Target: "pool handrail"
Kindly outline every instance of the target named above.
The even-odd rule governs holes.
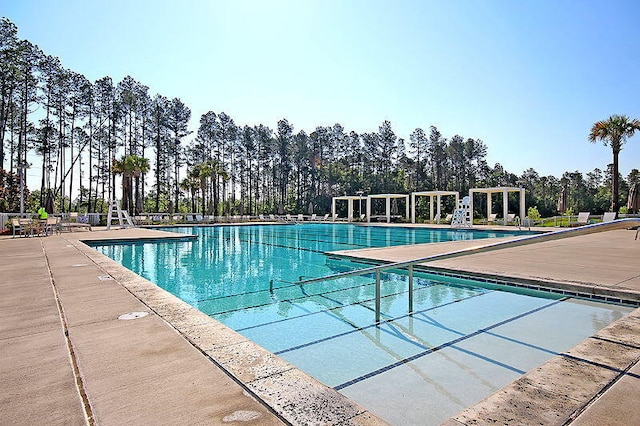
[[[486,245],[481,245],[406,261],[394,262],[326,276],[297,281],[293,284],[299,285],[332,280],[353,276],[358,276],[376,272],[376,323],[380,323],[380,271],[391,269],[408,268],[409,274],[409,312],[413,312],[413,265],[454,258],[467,255],[481,253],[532,244],[540,242],[550,241],[577,236],[619,229],[629,229],[640,225],[640,218],[626,218],[612,221],[586,225],[576,228],[564,229],[547,233],[531,235],[511,240],[494,243]]]

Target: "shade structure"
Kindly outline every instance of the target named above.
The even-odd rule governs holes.
[[[494,187],[490,188],[473,188],[469,190],[470,202],[470,211],[473,216],[473,195],[476,193],[485,193],[487,196],[487,219],[492,213],[492,201],[491,203],[492,194],[497,193],[501,193],[503,198],[503,219],[506,225],[506,219],[508,216],[508,193],[513,192],[518,192],[520,197],[519,202],[519,215],[520,219],[526,217],[525,200],[525,189],[517,187]]]
[[[566,187],[563,187],[558,196],[557,206],[557,210],[559,213],[563,213],[566,209],[567,199],[567,191]]]
[[[405,201],[405,215],[404,215],[407,220],[409,219],[409,194],[373,194],[366,197],[367,199],[367,212],[366,214],[367,218],[367,222],[370,222],[371,214],[371,205],[373,199],[385,199],[386,201],[385,215],[387,224],[391,222],[391,200],[404,199]]]
[[[638,183],[634,183],[630,188],[627,203],[627,208],[630,213],[637,214],[640,210],[640,197],[638,193],[640,190],[640,186]]]
[[[335,218],[336,216],[336,203],[339,201],[345,201],[348,203],[347,208],[348,213],[347,214],[347,218],[349,221],[353,220],[353,210],[354,202],[358,202],[360,207],[362,202],[367,200],[367,196],[355,195],[347,195],[343,196],[332,197],[332,204],[331,209],[332,217]],[[364,214],[361,212],[360,210],[360,214]]]
[[[430,220],[433,221],[434,219],[434,198],[436,198],[436,214],[438,224],[441,218],[441,198],[444,196],[455,196],[455,205],[458,206],[459,197],[459,193],[456,191],[445,191],[436,190],[430,191],[411,192],[411,222],[414,223],[416,222],[416,197],[421,196],[428,196],[430,199]]]

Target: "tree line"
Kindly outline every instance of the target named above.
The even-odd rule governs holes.
[[[609,209],[613,183],[621,189],[616,195],[623,204],[630,185],[640,180],[639,171],[635,169],[626,177],[613,176],[612,167],[587,173],[567,172],[560,178],[540,175],[531,168],[519,176],[509,172],[501,164],[487,164],[487,146],[482,140],[456,135],[445,138],[435,126],[415,129],[406,140],[395,133],[389,120],[382,122],[376,131],[361,133],[345,129],[342,125],[320,126],[308,133],[282,118],[273,129],[264,124],[238,125],[227,113],[210,111],[200,117],[196,133],[190,131],[191,110],[178,98],[170,99],[160,94],[151,95],[147,86],[128,75],[117,83],[107,76],[92,82],[82,75],[64,67],[58,58],[48,55],[30,41],[18,39],[16,26],[4,17],[0,22],[0,167],[0,211],[19,211],[21,202],[29,210],[34,204],[45,205],[48,197],[55,200],[57,211],[105,212],[108,199],[121,198],[124,207],[133,214],[143,212],[198,212],[216,215],[244,214],[328,212],[332,196],[357,193],[404,193],[420,190],[453,190],[465,193],[472,187],[521,186],[527,189],[527,206],[536,206],[542,215],[555,215],[558,194],[563,187],[569,189],[568,207],[598,213]],[[34,157],[41,170],[40,189],[29,196],[22,188],[27,188],[26,171]],[[117,197],[116,175],[121,175],[122,196]],[[477,206],[479,212],[485,211],[480,201]]]

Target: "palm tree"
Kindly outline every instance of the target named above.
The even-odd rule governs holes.
[[[130,202],[131,184],[131,176],[133,172],[130,161],[127,161],[127,157],[123,157],[120,161],[114,158],[112,165],[112,173],[122,175],[122,209],[129,211]]]
[[[640,131],[640,121],[636,119],[631,119],[624,115],[612,115],[609,119],[596,122],[592,127],[588,138],[591,143],[595,143],[597,140],[601,140],[605,146],[609,146],[612,148],[613,156],[612,185],[612,190],[611,211],[617,212],[619,207],[618,184],[618,155],[627,139],[633,136],[636,131]]]
[[[133,173],[133,177],[135,178],[135,214],[139,214],[143,211],[142,205],[142,201],[140,195],[140,176],[147,173],[150,168],[149,160],[146,158],[134,155],[127,156],[129,162],[130,162]]]
[[[120,160],[114,159],[112,167],[112,171],[116,174],[122,174],[122,193],[123,191],[122,207],[130,213],[135,209],[137,215],[142,211],[142,204],[139,195],[140,175],[149,171],[149,160],[145,158],[134,155],[129,155]],[[135,183],[136,203],[134,207],[133,201],[132,178],[135,178]]]
[[[191,212],[196,212],[195,202],[197,193],[200,188],[200,179],[192,173],[188,173],[190,174],[179,183],[180,189],[181,189],[191,194]]]

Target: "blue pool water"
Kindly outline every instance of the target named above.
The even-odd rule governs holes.
[[[96,249],[165,289],[348,396],[393,424],[436,424],[483,398],[560,352],[565,351],[606,325],[628,313],[631,308],[553,295],[507,291],[497,286],[469,280],[417,273],[414,283],[414,315],[407,315],[407,277],[401,273],[387,273],[382,276],[382,324],[374,325],[374,277],[363,276],[303,285],[296,284],[300,279],[325,276],[351,269],[370,266],[326,256],[324,252],[357,248],[508,236],[504,233],[417,228],[371,227],[342,224],[300,224],[285,226],[236,226],[171,228],[175,231],[198,234],[198,240],[187,242],[100,245]]]

